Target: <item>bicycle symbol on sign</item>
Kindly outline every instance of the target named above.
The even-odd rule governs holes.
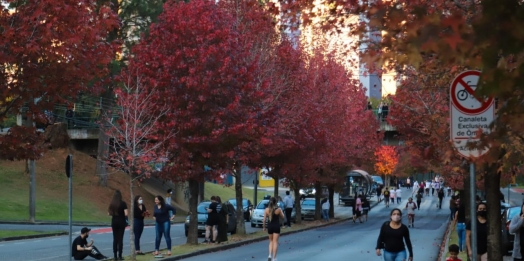
[[[466,90],[460,90],[459,92],[458,90],[457,96],[458,100],[463,101],[464,101],[469,97],[471,99],[475,99],[475,97],[474,96],[469,94]],[[474,88],[478,85],[470,85],[470,81],[467,81],[466,84],[467,84],[471,87]]]

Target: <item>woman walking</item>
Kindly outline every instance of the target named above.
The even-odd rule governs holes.
[[[144,227],[144,220],[145,216],[149,216],[149,213],[143,203],[143,200],[141,196],[137,195],[134,200],[134,212],[133,216],[134,216],[133,224],[134,238],[135,250],[137,255],[144,255],[144,254],[140,249],[140,240]]]
[[[355,201],[353,211],[353,222],[356,223],[356,219],[358,218],[361,224],[362,222],[362,209],[363,211],[362,204],[362,196],[360,195],[359,194]]]
[[[509,233],[514,234],[514,244],[513,248],[512,255],[514,261],[522,261],[524,260],[524,256],[522,251],[523,249],[524,238],[522,238],[524,235],[524,203],[521,207],[521,210],[520,215],[515,215],[512,219],[509,226]]]
[[[219,217],[218,233],[217,238],[217,243],[225,242],[228,241],[227,232],[228,228],[229,218],[228,206],[224,203],[222,203],[220,196],[216,196],[216,199],[218,204],[217,209]]]
[[[275,197],[271,197],[268,206],[265,210],[263,220],[263,230],[266,231],[266,223],[268,219],[270,224],[267,224],[267,229],[269,236],[269,252],[268,261],[277,261],[278,240],[280,233],[280,218],[284,219],[284,215],[282,211],[278,206],[277,201]]]
[[[128,211],[127,204],[122,200],[122,196],[120,190],[116,190],[114,194],[113,198],[108,208],[108,215],[112,216],[112,220],[111,225],[113,233],[113,246],[114,260],[125,260],[122,256],[123,246],[123,240],[126,224],[127,224],[126,219],[128,215]]]
[[[466,244],[468,252],[468,256],[471,260],[472,255],[478,255],[476,260],[481,261],[488,261],[487,248],[488,229],[487,224],[487,205],[481,202],[477,206],[477,214],[476,219],[472,218],[473,219],[466,224]],[[477,224],[476,230],[477,244],[477,253],[472,253],[471,238],[471,226],[472,222],[476,222]]]
[[[159,195],[155,197],[155,201],[154,214],[156,235],[155,242],[155,250],[154,255],[159,257],[159,249],[162,236],[163,234],[167,245],[167,251],[168,249],[167,255],[170,256],[171,254],[171,244],[170,229],[171,225],[170,221],[174,219],[176,213],[176,209],[171,206],[166,204],[163,197]],[[172,216],[170,216],[170,211],[172,211]]]
[[[406,260],[413,261],[413,254],[412,245],[410,240],[409,229],[403,224],[401,222],[402,213],[400,209],[396,208],[391,211],[390,215],[391,221],[388,221],[382,225],[379,236],[377,240],[376,251],[377,256],[381,256],[381,249],[384,249],[384,261],[402,261]],[[407,258],[407,254],[405,248],[407,246],[409,253],[409,258]]]

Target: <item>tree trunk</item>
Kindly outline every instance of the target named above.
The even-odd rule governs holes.
[[[192,179],[188,179],[189,197],[189,211],[190,219],[187,239],[186,244],[197,245],[198,243],[198,215],[197,211],[199,192],[199,181]]]
[[[328,192],[329,194],[328,199],[330,204],[329,215],[330,218],[334,218],[334,184],[330,184],[329,186],[328,184]]]
[[[321,183],[318,181],[316,181],[314,186],[315,188],[315,220],[321,220],[322,218],[321,208],[320,201],[322,193]]]
[[[26,160],[26,169],[29,175],[30,180],[29,185],[29,221],[33,223],[35,222],[36,210],[36,180],[35,165],[35,161],[33,160]],[[23,122],[24,127],[32,128],[34,124],[32,118],[33,120],[33,113],[29,113],[31,114],[26,114],[27,118],[25,122]]]
[[[274,182],[274,196],[277,200],[279,196],[279,178],[280,177],[276,176],[274,178],[273,176]]]
[[[107,120],[103,117],[99,132],[98,141],[97,156],[96,169],[96,173],[99,177],[99,185],[106,187],[107,186],[108,176],[107,169],[107,165],[106,161],[109,154],[109,136],[105,132],[105,126],[108,126]]]
[[[460,200],[461,204],[465,204],[465,218],[467,221],[471,220],[470,213],[470,193],[471,195],[470,188],[470,180],[471,182],[470,175],[470,167],[468,161],[463,161],[462,166],[466,174],[464,178],[464,184],[463,193],[460,194]]]
[[[298,186],[299,185],[294,182],[293,181],[294,186],[294,190],[293,188],[295,203],[296,213],[295,224],[302,224],[301,209],[300,193],[298,187]]]
[[[205,181],[201,181],[203,182],[199,182],[199,189],[198,198],[198,202],[200,202],[204,201],[205,193],[204,194],[205,186]]]
[[[131,175],[129,175],[131,179],[130,182],[130,205],[128,218],[130,227],[129,229],[130,235],[130,251],[131,251],[130,255],[130,259],[132,260],[136,260],[136,251],[134,243],[135,238],[134,229],[134,201],[134,195],[133,180]]]
[[[110,139],[106,132],[106,128],[110,126],[110,121],[112,121],[112,116],[113,114],[112,109],[113,105],[112,102],[113,94],[113,90],[111,86],[108,86],[107,90],[101,98],[99,106],[100,106],[100,116],[101,123],[99,127],[99,132],[97,152],[97,158],[96,173],[99,177],[99,185],[106,187],[108,180],[107,165],[106,161],[108,157],[109,153],[109,143]]]
[[[236,230],[237,234],[241,235],[245,235],[246,233],[244,217],[243,208],[242,181],[241,168],[240,164],[236,164],[235,167],[235,193],[237,205],[236,210],[237,222],[237,226]]]
[[[487,206],[488,234],[488,260],[493,261],[502,261],[503,259],[501,241],[502,243],[502,238],[500,226],[500,220],[501,216],[500,211],[501,207],[500,198],[500,176],[497,170],[497,164],[492,164],[488,167],[486,163],[485,173],[484,176]]]

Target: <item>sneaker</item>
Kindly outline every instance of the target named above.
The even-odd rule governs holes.
[[[272,261],[272,256],[270,254],[268,257],[268,261]]]
[[[206,239],[201,243],[206,244],[208,243],[211,242]]]

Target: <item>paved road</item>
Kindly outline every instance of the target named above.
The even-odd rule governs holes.
[[[69,240],[68,236],[53,237],[14,241],[0,242],[0,260],[10,260],[14,261],[18,260],[31,261],[55,261],[68,260],[69,246]],[[111,228],[105,227],[92,228],[90,239],[95,239],[95,245],[107,256],[112,256],[112,237]],[[7,224],[0,224],[0,229],[9,229],[47,231],[52,231],[61,230],[68,231],[68,225],[29,225]],[[154,245],[155,231],[153,226],[146,226],[143,233],[141,243],[141,250],[145,252],[154,250]],[[187,243],[184,234],[184,224],[173,224],[171,229],[172,245],[174,246]],[[339,206],[335,206],[335,211],[336,215],[350,216],[351,211],[350,207]],[[129,234],[126,229],[124,240],[124,254],[129,254]],[[261,228],[251,228],[248,222],[245,230],[249,233],[261,230]],[[81,227],[76,225],[73,229],[75,232],[74,237],[76,237]],[[166,248],[165,241],[162,239],[161,248]],[[199,241],[203,241],[202,237]]]
[[[368,221],[362,224],[350,222],[346,222],[331,226],[307,231],[295,234],[282,236],[279,242],[278,260],[285,261],[295,260],[299,261],[306,260],[316,261],[321,260],[337,261],[358,260],[383,260],[383,257],[375,256],[375,246],[380,226],[389,218],[390,210],[399,205],[393,205],[389,208],[384,208],[384,204],[380,204],[371,211]],[[441,210],[436,208],[437,197],[427,197],[421,205],[421,210],[416,212],[415,228],[410,229],[415,260],[428,261],[436,260],[449,215],[449,208],[446,202]],[[205,261],[212,260],[216,261],[267,260],[268,252],[268,241],[264,241],[237,248],[193,257],[183,260],[192,261]],[[399,206],[405,206],[405,200]],[[408,221],[405,215],[402,220]]]

